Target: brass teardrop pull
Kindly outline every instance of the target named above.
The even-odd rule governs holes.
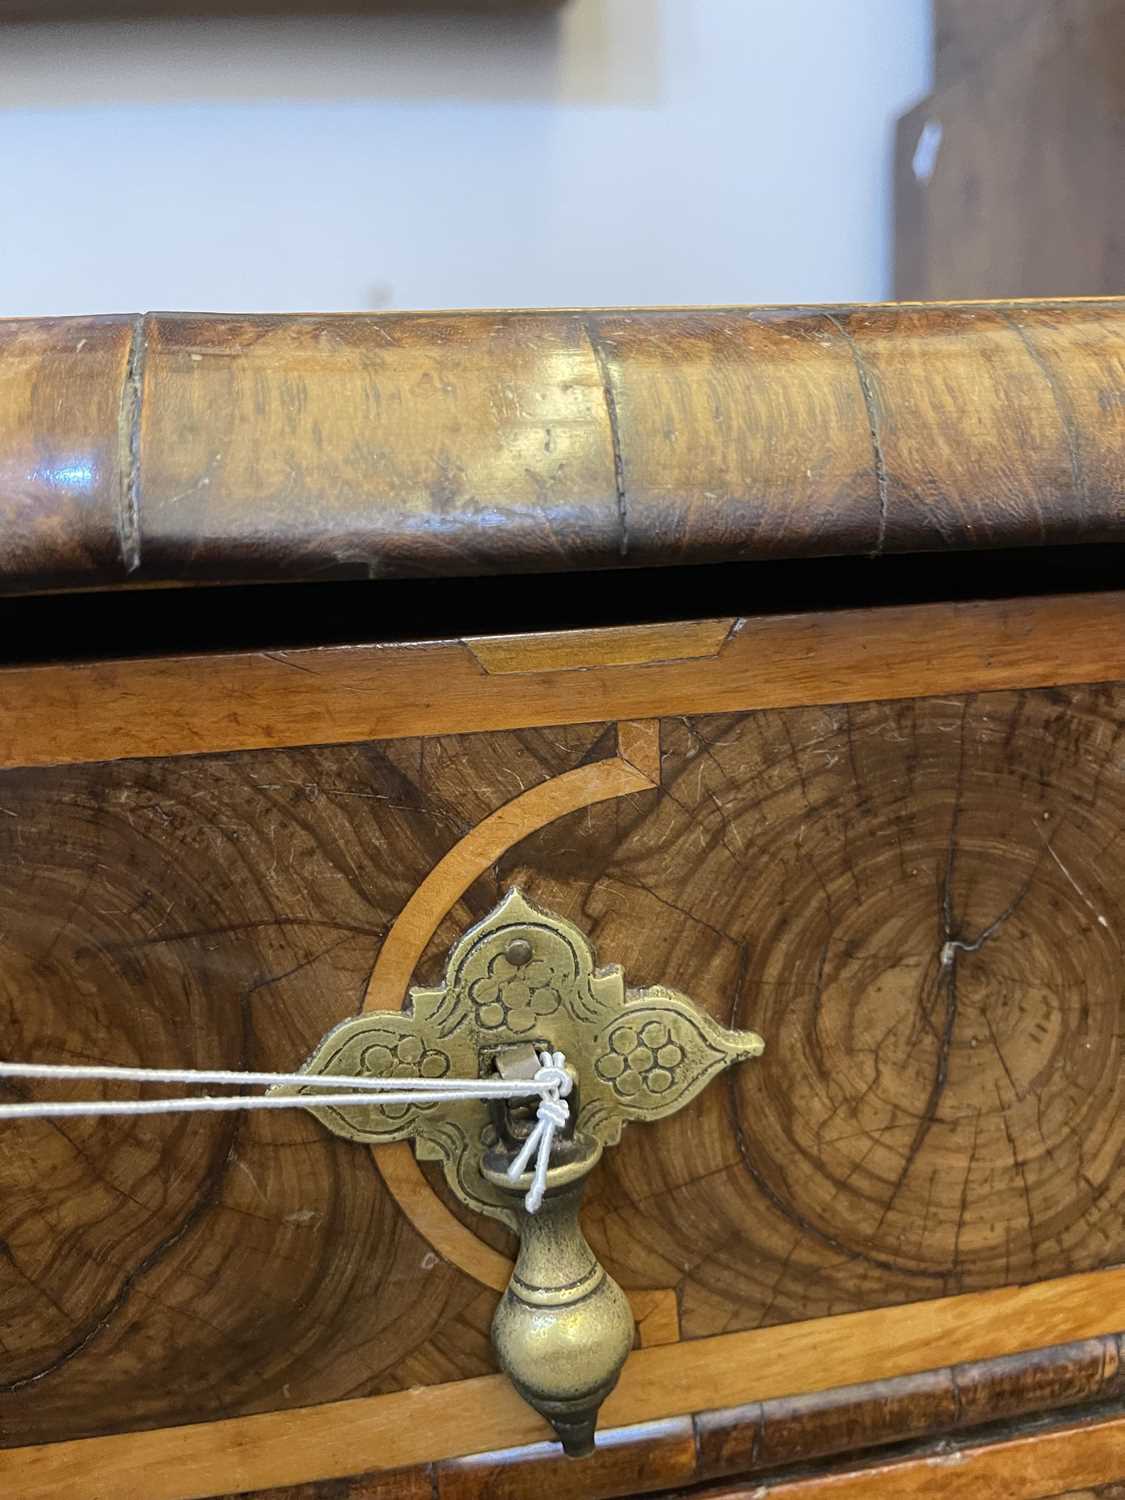
[[[512,889],[489,916],[465,933],[453,950],[440,988],[411,990],[407,1010],[352,1018],[330,1032],[305,1066],[309,1075],[371,1076],[393,1072],[409,1088],[409,1077],[530,1078],[543,1051],[563,1053],[574,1080],[564,1126],[551,1136],[540,1205],[531,1213],[524,1202],[533,1178],[533,1162],[515,1179],[510,1170],[536,1123],[535,1103],[453,1098],[389,1107],[363,1102],[310,1108],[337,1135],[372,1145],[413,1138],[418,1158],[441,1161],[448,1184],[465,1205],[502,1221],[518,1233],[521,1245],[511,1281],[496,1311],[491,1333],[499,1361],[525,1400],[552,1423],[568,1455],[590,1453],[598,1409],[615,1384],[633,1341],[634,1323],[626,1295],[595,1258],[578,1225],[583,1186],[605,1147],[616,1143],[626,1122],[659,1119],[685,1106],[726,1066],[761,1055],[764,1045],[757,1033],[726,1030],[682,995],[662,987],[627,992],[620,967],[597,970],[590,943],[576,927],[535,907]]]
[[[516,1195],[520,1245],[511,1281],[497,1308],[492,1325],[492,1338],[500,1363],[524,1399],[551,1422],[568,1456],[579,1457],[592,1453],[598,1409],[613,1388],[634,1340],[634,1319],[626,1294],[596,1259],[580,1228],[578,1214],[587,1176],[603,1152],[600,1143],[588,1136],[576,1142],[574,1155],[550,1169],[542,1205],[534,1215],[526,1212],[519,1197],[529,1178],[523,1176],[509,1189],[504,1155],[489,1152],[482,1166],[487,1179]]]

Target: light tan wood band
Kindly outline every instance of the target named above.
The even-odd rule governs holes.
[[[854,1472],[792,1481],[769,1488],[769,1500],[1087,1500],[1086,1487],[1125,1477],[1125,1416],[1093,1424],[1072,1424],[978,1447],[959,1447],[949,1452]],[[709,1491],[710,1500],[749,1500],[754,1492],[741,1485],[726,1492]],[[1121,1492],[1114,1486],[1111,1491],[1096,1491],[1107,1500]]]
[[[528,789],[484,818],[438,862],[405,905],[380,948],[363,1002],[365,1010],[399,1010],[421,956],[441,921],[472,884],[503,853],[535,830],[579,808],[652,788],[659,776],[659,725],[654,721],[619,725],[620,755],[566,772]],[[433,1191],[407,1142],[372,1148],[377,1168],[407,1218],[440,1255],[484,1285],[502,1292],[507,1287],[513,1264],[460,1221]],[[677,1299],[671,1289],[641,1289],[629,1295],[643,1345],[674,1341],[679,1335]]]
[[[915,605],[667,626],[503,638],[488,650],[481,641],[333,648],[6,669],[0,672],[0,767],[362,740],[906,697],[1125,678],[1125,592],[1014,601]]]
[[[504,1376],[497,1375],[349,1401],[180,1427],[105,1436],[0,1452],[0,1493],[30,1500],[184,1500],[406,1466],[540,1441],[550,1435],[544,1423],[522,1402]],[[1125,1297],[1125,1267],[1032,1284],[650,1347],[629,1356],[619,1386],[603,1407],[603,1426],[620,1427],[686,1413],[901,1375],[970,1360],[986,1359],[1117,1330]],[[988,1491],[921,1489],[918,1494],[966,1495]],[[840,1492],[884,1497],[896,1492],[884,1488]],[[1008,1494],[1047,1495],[1050,1490],[1025,1490]]]

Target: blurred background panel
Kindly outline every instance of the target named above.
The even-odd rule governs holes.
[[[64,0],[0,0],[0,13],[33,18],[0,22],[0,140],[5,206],[0,316],[163,308],[218,310],[341,310],[441,306],[778,302],[882,299],[892,291],[892,168],[895,120],[933,87],[930,0],[574,0],[561,4],[418,5],[401,15],[357,3],[350,15],[307,5],[304,14],[56,20]],[[114,0],[118,7],[160,12],[168,0]]]
[[[327,5],[315,4],[310,0],[0,0],[0,18],[22,20],[146,17],[185,15],[198,18],[206,15],[297,14],[313,11],[337,13],[411,15],[420,13],[441,14],[509,14],[551,10],[567,0],[331,0]]]
[[[1120,0],[934,0],[935,86],[933,94],[906,115],[899,125],[896,173],[897,219],[895,292],[904,299],[1122,293],[1125,289],[1125,4]]]

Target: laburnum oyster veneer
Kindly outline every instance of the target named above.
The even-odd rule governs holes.
[[[83,1076],[0,1073],[0,1489],[20,1500],[604,1496],[687,1490],[716,1495],[1023,1497],[1114,1491],[1125,1478],[1125,1071],[1125,302],[1109,300],[825,308],[70,318],[0,323],[0,1064],[85,1069]],[[213,1074],[263,1075],[251,1108]]]

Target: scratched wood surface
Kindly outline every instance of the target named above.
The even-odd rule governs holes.
[[[734,1476],[771,1474],[863,1456],[868,1449],[930,1441],[970,1443],[988,1434],[1010,1436],[1033,1420],[1096,1420],[1120,1408],[1122,1335],[1111,1335],[986,1359],[700,1412],[638,1418],[640,1388],[647,1378],[665,1402],[681,1376],[669,1366],[693,1360],[699,1345],[643,1351],[628,1361],[590,1458],[577,1465],[564,1459],[556,1442],[532,1441],[526,1420],[506,1430],[523,1442],[499,1447],[506,1423],[497,1409],[522,1405],[501,1376],[304,1409],[0,1451],[0,1488],[25,1500],[103,1500],[108,1483],[116,1500],[199,1500],[241,1493],[270,1500],[382,1500],[391,1493],[444,1500],[521,1500],[547,1492],[561,1500],[599,1500]],[[800,1325],[802,1341],[820,1353],[818,1374],[856,1364],[854,1346],[870,1343],[868,1367],[880,1368],[878,1347],[853,1325],[875,1319],[924,1323],[927,1307],[945,1327],[944,1339],[931,1338],[930,1350],[954,1351],[977,1315],[960,1298],[856,1315],[849,1335],[832,1326],[827,1350],[824,1324]],[[767,1355],[741,1355],[705,1361],[699,1399],[714,1402],[729,1394],[732,1366],[774,1367]],[[1049,1282],[1011,1292],[975,1294],[974,1303],[1005,1301],[1010,1319],[1017,1302],[1051,1298],[1062,1284]],[[890,1372],[904,1345],[886,1349],[882,1368]],[[664,1367],[635,1380],[640,1363]],[[465,1439],[478,1450],[466,1457]]]
[[[476,821],[521,788],[577,765],[600,733],[583,728],[365,747],[75,768],[61,775],[14,774],[2,782],[0,825],[0,1043],[4,1056],[286,1069],[301,1061],[327,1028],[359,1007],[374,957],[393,918],[431,866]],[[492,1369],[487,1332],[494,1297],[435,1254],[382,1189],[370,1153],[332,1140],[309,1117],[288,1114],[28,1124],[6,1133],[0,1160],[0,1397],[4,1443],[54,1440],[115,1426],[160,1424],[443,1381]],[[493,902],[495,883],[470,898],[473,912]],[[444,930],[447,942],[472,914],[463,906]]]
[[[752,1480],[694,1489],[695,1500],[852,1500],[1120,1500],[1125,1493],[1125,1419],[1119,1408],[1097,1419],[1029,1424],[1009,1437],[999,1437],[994,1432],[964,1444],[944,1443],[925,1446],[912,1456],[890,1455],[884,1461],[856,1466],[846,1463],[760,1485]]]
[[[465,893],[424,953],[418,976],[435,978],[452,937],[512,882],[582,926],[634,984],[671,983],[728,1023],[761,1029],[770,1050],[674,1119],[627,1133],[592,1182],[585,1228],[595,1248],[630,1290],[671,1289],[688,1340],[1112,1266],[1122,1258],[1120,935],[1125,929],[1125,688],[1082,686],[664,721],[662,785],[571,813],[515,844]],[[471,826],[533,784],[617,752],[613,726],[596,726],[9,771],[0,776],[0,1045],[3,1055],[287,1068],[361,1001],[383,936],[422,878]],[[409,1224],[370,1157],[297,1115],[270,1119],[83,1122],[10,1128],[0,1160],[0,1391],[5,1446],[301,1406],[475,1376],[493,1368],[486,1333],[496,1294],[442,1257]]]
[[[670,627],[641,626],[458,640],[64,663],[0,669],[0,768],[311,744],[330,736],[333,742],[380,740],[583,722],[661,717],[1115,680],[1125,677],[1125,590],[1100,593],[846,609],[722,619]]]
[[[172,314],[0,321],[0,519],[0,593],[154,582],[467,576],[1121,540],[1121,345],[1125,300],[950,306],[428,312],[357,315]]]
[[[677,1287],[686,1337],[1013,1282],[1122,1258],[1120,971],[1125,894],[1125,762],[1120,687],[1081,687],[665,722],[662,791],[655,805],[627,816],[609,807],[543,830],[513,852],[503,870],[542,903],[577,914],[637,983],[659,979],[693,994],[734,1024],[752,1024],[768,1039],[765,1065],[736,1070],[687,1110],[610,1155],[589,1199],[587,1235],[616,1273]]]

